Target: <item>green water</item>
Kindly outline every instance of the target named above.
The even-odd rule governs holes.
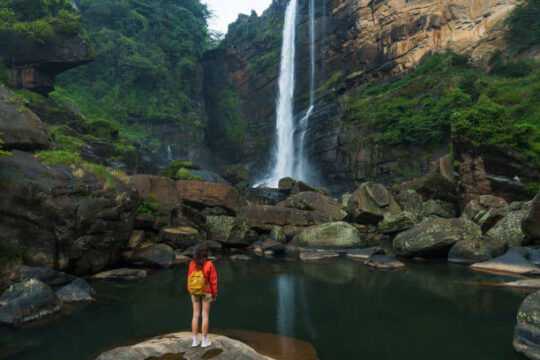
[[[276,333],[295,337],[314,344],[320,359],[473,359],[477,360],[522,359],[512,348],[512,334],[517,310],[526,292],[470,284],[478,282],[500,281],[501,277],[470,272],[466,268],[445,264],[408,264],[408,269],[397,272],[375,272],[352,260],[339,259],[324,263],[307,263],[283,260],[270,261],[261,259],[242,263],[225,260],[215,261],[219,277],[219,297],[211,311],[211,327],[225,329],[240,329]],[[191,305],[185,289],[187,267],[179,267],[171,270],[156,272],[143,281],[129,284],[98,282],[91,283],[103,299],[97,303],[74,308],[69,314],[48,322],[17,330],[0,328],[0,359],[76,360],[90,358],[101,350],[130,340],[187,329],[191,316]]]

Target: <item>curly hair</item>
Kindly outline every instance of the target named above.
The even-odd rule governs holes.
[[[193,258],[194,261],[196,262],[197,266],[202,266],[207,259],[208,259],[208,249],[207,245],[203,244],[199,245],[195,251]]]

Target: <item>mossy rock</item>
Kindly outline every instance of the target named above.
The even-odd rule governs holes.
[[[96,120],[87,123],[84,125],[85,131],[88,134],[104,140],[111,141],[117,140],[119,137],[119,130],[113,123],[103,120]]]

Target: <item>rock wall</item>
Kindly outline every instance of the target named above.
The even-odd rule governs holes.
[[[341,189],[351,189],[354,183],[369,179],[383,182],[390,185],[428,172],[434,161],[449,152],[449,143],[429,148],[401,148],[378,145],[368,140],[375,131],[344,123],[346,112],[341,102],[351,90],[368,80],[398,77],[413,69],[435,53],[450,51],[469,55],[473,62],[480,65],[485,64],[493,52],[504,47],[502,22],[513,8],[516,1],[475,0],[471,1],[454,0],[416,1],[391,0],[387,1],[325,0],[316,2],[316,89],[316,104],[306,137],[307,154],[319,174],[319,184]],[[217,130],[211,149],[230,155],[223,158],[223,162],[241,161],[247,163],[251,176],[255,177],[267,169],[274,140],[275,110],[279,57],[269,55],[276,49],[257,47],[256,43],[239,35],[251,29],[256,33],[281,32],[281,26],[267,26],[272,19],[281,19],[287,1],[275,1],[262,16],[240,17],[219,48],[206,55],[206,78],[207,104],[216,109],[209,112],[210,123],[222,121],[224,115],[217,114],[215,83],[223,82],[243,96],[243,105],[233,107],[246,124],[244,134],[235,146],[238,150],[229,151],[232,143]],[[300,0],[297,20],[296,93],[295,113],[297,118],[302,116],[307,107],[309,84],[309,31],[308,0]],[[323,85],[337,73],[343,74],[343,82],[329,88]],[[258,67],[252,65],[259,57],[267,57],[275,60]]]

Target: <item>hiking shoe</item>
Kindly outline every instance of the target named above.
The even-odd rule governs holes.
[[[204,339],[201,344],[202,349],[203,348],[208,347],[212,345],[212,342],[208,340],[204,341]]]
[[[200,344],[197,340],[193,340],[191,347],[198,347]]]

